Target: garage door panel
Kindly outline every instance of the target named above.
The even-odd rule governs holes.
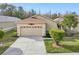
[[[38,27],[36,28],[32,27],[31,29],[31,27],[29,28],[25,27],[27,28],[22,28],[24,27],[20,28],[20,32],[21,36],[42,36],[43,27],[41,26],[39,29]]]

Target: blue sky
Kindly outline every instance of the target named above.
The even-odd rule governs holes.
[[[79,3],[16,3],[15,5],[15,3],[12,5],[18,6],[16,7],[21,6],[27,11],[33,9],[37,11],[38,13],[40,9],[41,13],[48,13],[51,9],[52,13],[58,13],[59,13],[59,12],[63,14],[64,13],[68,11],[69,12],[77,12],[75,13],[79,14]]]

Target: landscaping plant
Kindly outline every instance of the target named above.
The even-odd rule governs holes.
[[[61,39],[62,41],[65,33],[64,30],[55,29],[51,29],[50,28],[49,33],[53,40],[53,45],[52,43],[53,47],[60,47],[59,41],[60,43]]]
[[[0,47],[3,43],[2,42],[4,35],[5,34],[3,30],[0,30]]]

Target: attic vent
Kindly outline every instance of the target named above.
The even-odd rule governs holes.
[[[37,19],[36,17],[32,16],[32,18]]]
[[[33,23],[29,23],[29,25],[35,25]]]

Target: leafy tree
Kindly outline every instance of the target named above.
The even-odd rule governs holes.
[[[74,33],[70,32],[74,29],[73,28],[77,27],[78,22],[77,21],[76,15],[73,14],[69,14],[64,16],[64,21],[63,21],[60,23],[59,23],[62,27],[63,25],[64,30],[65,30],[67,35],[70,36]]]
[[[36,11],[33,9],[31,9],[28,13],[28,17],[35,15],[36,15]]]
[[[33,9],[31,9],[31,11],[32,15],[36,15],[36,11]]]
[[[10,4],[5,4],[7,3],[3,4],[0,5],[1,15],[8,16],[12,16],[17,17],[21,19],[27,18],[26,17],[26,12],[21,6],[17,8],[15,8],[17,7]]]
[[[0,9],[2,13],[5,9],[6,9],[7,5],[6,3],[4,4],[0,4]]]
[[[61,13],[58,13],[58,17],[61,17]]]
[[[52,18],[52,14],[51,9],[48,14],[49,14],[49,18]]]
[[[71,13],[76,15],[76,12],[73,12]]]
[[[18,9],[15,9],[14,12],[14,16],[19,18],[22,19],[26,18],[26,11],[23,11],[25,10],[21,7],[18,7]]]
[[[0,5],[1,13],[2,15],[11,16],[13,15],[13,11],[16,7],[12,5],[8,4],[4,3],[6,4],[2,4]]]
[[[49,33],[52,38],[54,42],[53,43],[53,47],[60,47],[60,46],[59,42],[63,39],[64,35],[64,30],[52,29],[51,30],[50,28]]]
[[[55,13],[53,14],[52,15],[52,19],[54,19],[58,18],[57,14]]]
[[[38,14],[41,15],[41,12],[40,9]]]
[[[64,17],[64,22],[63,20],[60,24],[63,26],[64,26],[70,30],[72,30],[73,27],[74,29],[77,25],[78,24],[77,19],[74,14],[70,14],[65,16]]]

